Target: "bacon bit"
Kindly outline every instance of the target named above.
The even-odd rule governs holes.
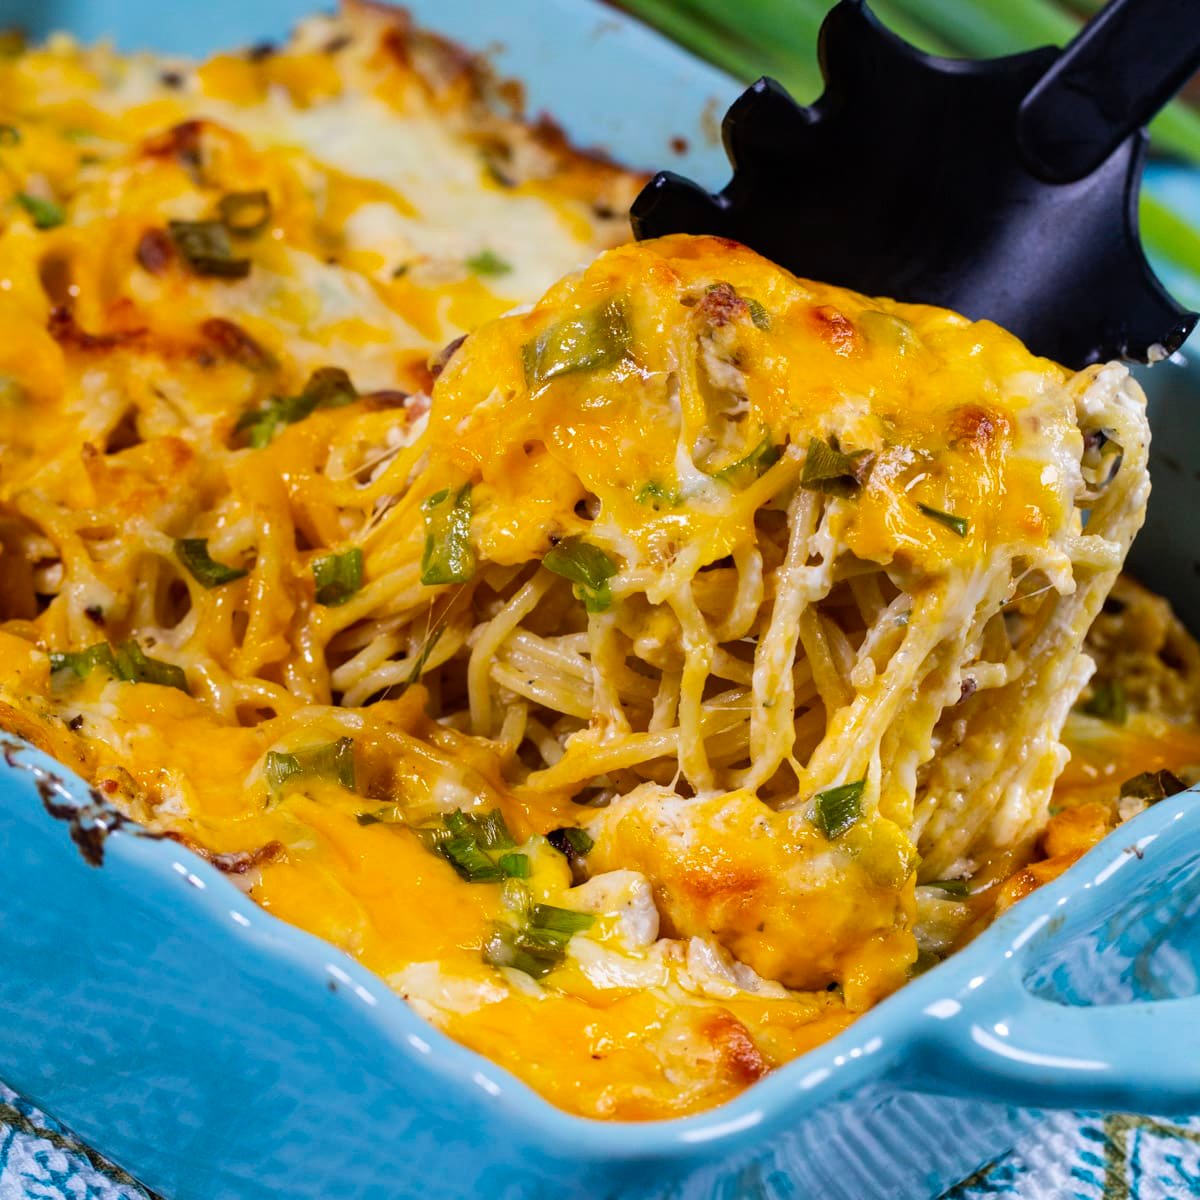
[[[187,834],[166,830],[160,836],[165,839],[180,843],[225,874],[243,875],[252,870],[278,860],[284,856],[285,848],[281,842],[273,840],[253,850],[222,853],[212,851]]]
[[[408,408],[411,397],[409,393],[396,389],[382,389],[372,392],[363,394],[360,398],[369,408],[377,409]]]
[[[145,231],[139,241],[136,250],[136,259],[140,266],[152,275],[159,275],[169,266],[175,255],[173,243],[166,231],[160,228],[150,228]]]
[[[811,311],[811,317],[820,336],[830,344],[834,352],[842,356],[847,356],[858,350],[859,334],[852,322],[833,306],[815,306]]]
[[[978,684],[974,677],[969,676],[962,681],[960,688],[960,694],[958,699],[958,703],[962,703],[973,695],[977,690]]]
[[[756,1081],[770,1072],[771,1067],[755,1043],[745,1025],[726,1009],[718,1009],[704,1019],[699,1026],[699,1032],[713,1045],[730,1076],[739,1083],[747,1085]]]
[[[406,405],[407,413],[410,419],[415,421],[429,412],[431,405],[431,398],[425,391],[411,394]]]
[[[202,139],[206,122],[192,118],[144,141],[142,149],[144,154],[151,157],[173,158],[181,164],[197,182],[201,178],[203,164]]]
[[[406,69],[411,68],[410,41],[411,25],[404,10],[389,9],[390,14],[398,19],[383,34],[380,39],[380,48],[400,66]]]
[[[436,380],[441,374],[455,353],[465,341],[467,335],[462,335],[452,341],[440,350],[429,362],[429,371],[432,379]]]
[[[116,779],[106,778],[100,781],[100,786],[103,791],[110,795],[117,793],[120,787],[119,783]]]
[[[669,142],[670,147],[673,152],[681,155],[687,153],[689,146],[688,140],[682,136],[676,135],[671,138]]]
[[[71,304],[72,266],[69,255],[62,253],[51,253],[44,256],[39,263],[39,278],[42,288],[52,305]]]
[[[147,331],[143,328],[100,334],[88,333],[79,327],[69,306],[61,305],[52,309],[47,324],[48,333],[60,344],[84,351],[104,351],[139,340]]]
[[[711,287],[698,302],[697,310],[714,329],[722,327],[749,314],[749,307],[729,283],[720,282]]]
[[[275,365],[274,357],[247,332],[234,322],[223,318],[209,318],[200,325],[202,335],[221,357],[237,363],[250,371],[259,371],[271,368]]]

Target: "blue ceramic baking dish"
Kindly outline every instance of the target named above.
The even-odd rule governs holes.
[[[428,1027],[377,978],[322,941],[277,921],[180,845],[142,834],[63,768],[20,742],[0,736],[0,1076],[169,1200],[394,1200],[407,1197],[621,1198],[764,1200],[930,1198],[1006,1148],[1039,1107],[1072,1106],[1183,1113],[1200,1107],[1200,797],[1188,792],[1162,802],[1113,835],[1060,880],[1021,903],[963,952],[903,989],[837,1039],[760,1082],[732,1103],[700,1116],[648,1125],[599,1124],[556,1111],[508,1074]],[[419,19],[476,47],[496,46],[502,67],[528,80],[532,106],[552,108],[579,141],[603,145],[640,166],[672,164],[716,184],[724,161],[711,139],[712,123],[738,88],[730,81],[589,0],[416,0]],[[1153,396],[1155,499],[1133,568],[1200,628],[1200,524],[1177,519],[1200,501],[1200,435],[1190,412],[1200,392],[1200,370],[1175,361],[1156,368],[1147,382]],[[116,37],[120,45],[197,52],[282,32],[307,0],[209,0],[203,7],[114,0],[0,0],[0,22]],[[1191,182],[1171,177],[1159,186],[1186,189]]]

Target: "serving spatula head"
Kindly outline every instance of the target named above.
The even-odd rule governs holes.
[[[1138,234],[1137,201],[1147,135],[1127,124],[1136,105],[1100,116],[1085,130],[1075,109],[1076,133],[1053,138],[1054,107],[1066,96],[1078,105],[1080,64],[1052,47],[995,60],[965,61],[929,57],[885,29],[861,0],[842,0],[826,17],[819,42],[825,92],[810,108],[799,105],[774,81],[762,78],[734,103],[723,122],[724,139],[734,176],[716,195],[671,172],[659,173],[636,199],[631,216],[639,239],[680,232],[717,234],[738,240],[800,275],[845,286],[869,294],[940,305],[976,318],[990,318],[1018,335],[1035,351],[1072,367],[1119,356],[1145,362],[1174,352],[1198,319],[1170,298],[1145,259]],[[1110,148],[1098,129],[1117,140]]]

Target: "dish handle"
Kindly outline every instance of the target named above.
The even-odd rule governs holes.
[[[1126,826],[1125,836],[1107,838],[1066,874],[1040,891],[1028,909],[1020,903],[1001,919],[1011,934],[1001,961],[963,950],[954,992],[926,1002],[919,1070],[934,1091],[990,1096],[1012,1104],[1173,1114],[1200,1111],[1200,995],[1196,995],[1195,930],[1189,919],[1200,884],[1197,848],[1200,844],[1200,796],[1191,791],[1161,803]],[[1124,981],[1148,940],[1160,944],[1170,935],[1194,948],[1175,956],[1169,998],[1132,1000],[1120,1003],[1067,1003],[1042,994],[1051,987],[1030,984],[1031,977],[1058,985],[1064,974],[1046,971],[1066,948],[1079,976],[1101,978],[1119,966]],[[1138,921],[1130,924],[1131,903],[1161,923],[1153,936]]]

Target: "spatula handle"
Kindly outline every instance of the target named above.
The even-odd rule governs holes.
[[[1151,119],[1172,97],[1200,65],[1200,0],[1113,0],[1078,33],[1025,98],[1018,117],[1018,138],[1029,167],[1045,180],[1058,183],[1078,179],[1091,172],[1128,136]]]

